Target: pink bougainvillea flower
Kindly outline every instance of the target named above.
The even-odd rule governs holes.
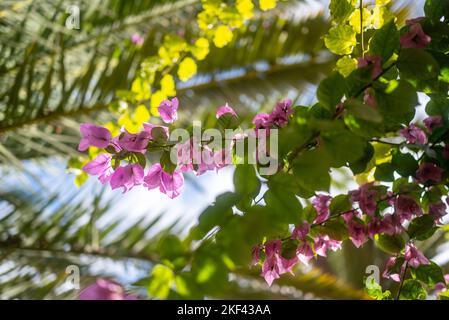
[[[187,140],[187,141],[179,143],[176,145],[177,153],[177,158],[178,162],[177,164],[180,171],[185,172],[191,170],[193,170],[193,162],[192,164],[193,156],[193,139],[192,139]]]
[[[166,100],[162,101],[158,108],[158,111],[162,119],[165,123],[173,123],[176,119],[177,121],[177,110],[179,105],[179,101],[176,97],[171,100]]]
[[[262,272],[261,274],[265,279],[268,285],[271,286],[272,282],[277,279],[283,274],[291,271],[294,264],[295,259],[291,260],[291,261],[284,258],[281,255],[282,242],[279,240],[275,240],[269,241],[265,244],[265,251],[266,257],[264,262],[262,266]]]
[[[122,148],[119,143],[119,136],[112,138],[110,144],[110,146],[112,146],[116,152],[119,152],[123,149]]]
[[[252,249],[252,257],[251,266],[254,266],[258,264],[260,260],[260,255],[261,249],[262,249],[260,245],[254,245]]]
[[[400,217],[401,222],[408,220],[411,220],[415,215],[419,215],[418,216],[422,214],[422,210],[418,203],[412,197],[404,195],[400,195],[396,200],[394,205],[396,214]]]
[[[79,295],[79,300],[137,300],[137,296],[131,294],[127,294],[124,289],[121,285],[113,281],[106,279],[99,278],[101,279],[97,279],[95,283],[90,285],[82,290]]]
[[[144,170],[140,165],[136,164],[129,164],[123,167],[118,167],[115,171],[111,176],[110,180],[110,184],[112,189],[123,187],[123,193],[127,192],[135,186],[142,184],[144,176]]]
[[[312,201],[312,205],[313,205],[317,212],[317,216],[313,223],[317,224],[322,223],[328,219],[330,215],[329,206],[333,197],[326,195],[317,195]]]
[[[119,138],[118,143],[122,149],[132,152],[145,153],[148,143],[150,140],[151,134],[146,131],[141,131],[140,133],[136,134],[132,134],[125,130],[121,135]]]
[[[323,257],[327,257],[327,250],[336,251],[340,249],[341,249],[342,241],[340,241],[332,239],[327,235],[318,235],[314,240],[314,244],[315,252],[319,255]]]
[[[372,187],[374,187],[372,182],[361,185],[358,190],[354,190],[349,192],[350,198],[352,202],[358,202],[361,210],[368,215],[373,216],[377,209],[377,203],[376,199],[377,195],[377,191]]]
[[[442,127],[443,125],[443,120],[441,116],[430,116],[423,120],[423,122],[424,124],[430,133],[432,133],[433,130],[438,127]]]
[[[297,259],[305,265],[308,265],[309,261],[314,257],[314,253],[311,246],[310,245],[307,241],[305,241],[300,245],[299,245],[296,251]]]
[[[222,106],[217,109],[216,116],[217,119],[221,117],[223,115],[228,113],[236,117],[237,117],[237,115],[233,108],[231,107],[226,103],[226,105]]]
[[[111,134],[109,130],[105,128],[91,124],[87,123],[83,123],[79,125],[82,138],[78,147],[78,151],[83,151],[87,150],[91,146],[102,148],[107,148],[111,140]]]
[[[427,143],[427,137],[423,130],[413,124],[410,124],[409,126],[400,130],[399,133],[406,139],[408,143],[413,144],[417,143],[423,145]]]
[[[136,33],[131,36],[131,42],[136,45],[141,46],[142,46],[144,42],[144,38],[138,34]]]
[[[424,48],[428,46],[432,40],[431,37],[424,33],[424,32],[420,23],[410,23],[409,31],[406,34],[402,35],[400,39],[400,43],[403,48]]]
[[[374,108],[375,107],[377,106],[374,94],[374,90],[372,88],[368,88],[364,91],[364,95],[363,99],[365,104]]]
[[[367,228],[368,236],[373,239],[375,235],[383,232],[383,228],[384,226],[383,221],[379,218],[375,217],[367,224]]]
[[[372,67],[372,69],[371,78],[374,79],[378,78],[382,73],[383,72],[382,67],[382,59],[380,56],[374,55],[366,55],[357,59],[358,61],[358,68],[363,68]]]
[[[259,113],[253,118],[252,122],[256,127],[256,129],[265,129],[271,127],[272,124],[270,120],[270,115],[266,113]]]
[[[310,231],[310,224],[306,221],[305,220],[302,224],[295,227],[291,235],[291,239],[294,239],[304,241],[306,240],[306,237]]]
[[[151,190],[152,189],[160,187],[161,181],[162,168],[160,164],[156,163],[151,166],[147,174],[144,178],[143,181],[144,181],[143,186]]]
[[[159,163],[155,163],[157,164],[152,165],[143,180],[145,188],[152,189],[159,187],[160,192],[167,194],[167,196],[173,199],[179,195],[181,191],[182,187],[184,183],[184,178],[182,174],[179,170],[175,171],[171,174],[164,171]]]
[[[443,170],[435,164],[433,163],[428,162],[426,163],[421,163],[416,173],[416,177],[417,181],[424,184],[425,183],[431,181],[435,183],[439,183],[442,180]]]
[[[109,181],[111,176],[114,171],[111,166],[111,162],[112,156],[109,154],[101,154],[83,166],[82,170],[91,175],[96,176],[98,175],[101,183],[103,184]]]
[[[346,223],[349,223],[355,217],[360,217],[361,215],[361,214],[358,210],[354,209],[349,211],[341,215],[341,216]]]
[[[430,263],[428,259],[412,244],[407,244],[405,250],[404,257],[405,259],[411,267],[416,268],[420,265],[422,264],[426,265]]]
[[[197,165],[195,170],[194,170],[196,175],[199,176],[208,171],[217,169],[217,166],[215,162],[215,155],[213,151],[207,146],[202,146],[201,149],[197,150],[193,149],[193,164]]]
[[[286,126],[288,122],[288,120],[290,116],[293,112],[292,106],[292,102],[289,98],[284,100],[277,103],[274,109],[269,116],[268,122],[276,126],[281,128]]]
[[[160,188],[161,192],[165,193],[168,197],[172,199],[180,195],[182,187],[184,183],[184,178],[183,174],[179,171],[175,171],[171,174],[164,171],[162,171],[161,178],[161,183]]]
[[[388,214],[386,215],[385,215],[382,221],[382,225],[381,232],[379,233],[384,233],[389,235],[393,235],[398,234],[404,231],[404,227],[402,226],[401,217],[397,214]]]
[[[169,137],[169,128],[166,126],[157,125],[149,123],[143,123],[144,131],[148,132],[150,140],[153,140],[154,138],[152,135],[152,130],[155,128],[161,128],[163,129],[165,133],[167,138]]]
[[[386,267],[382,275],[385,279],[386,278],[390,279],[396,282],[400,282],[401,278],[401,276],[405,270],[405,266],[403,264],[399,269],[399,273],[397,270],[393,270],[397,262],[397,257],[390,257],[387,261]]]
[[[442,217],[444,217],[447,213],[446,208],[447,210],[447,207],[445,203],[441,201],[438,202],[429,204],[429,209],[428,213],[434,218],[436,222],[440,222]]]
[[[364,225],[354,220],[352,220],[348,222],[348,230],[349,236],[353,244],[358,248],[361,246],[368,240],[367,235],[367,227]]]

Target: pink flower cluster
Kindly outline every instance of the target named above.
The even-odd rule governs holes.
[[[285,99],[277,104],[271,113],[260,113],[255,116],[252,121],[256,128],[257,129],[282,128],[286,126],[288,122],[289,118],[293,113],[292,105],[292,101],[289,99]]]
[[[262,275],[269,285],[283,273],[292,272],[293,267],[299,262],[307,265],[313,257],[318,256],[326,257],[328,251],[336,251],[341,248],[342,241],[334,240],[329,235],[311,233],[311,228],[324,224],[331,219],[341,217],[346,224],[349,238],[356,247],[360,247],[370,239],[374,239],[375,235],[379,234],[396,235],[405,231],[404,225],[408,224],[412,219],[423,214],[421,207],[415,199],[409,195],[393,194],[376,187],[373,183],[367,183],[348,193],[353,204],[358,204],[359,208],[354,208],[331,217],[329,211],[329,207],[332,199],[330,196],[321,194],[312,199],[312,204],[318,214],[311,225],[306,221],[292,229],[291,237],[281,240],[268,241],[264,246],[255,246],[253,250],[253,266],[260,262],[260,252],[265,248],[266,258],[262,265]],[[404,259],[411,267],[415,268],[422,264],[429,264],[428,260],[413,244],[408,243],[405,249]],[[287,240],[296,240],[298,243],[294,257],[287,259],[282,256],[282,243]],[[446,204],[440,202],[429,205],[429,214],[435,217],[436,222],[446,214]],[[384,276],[397,281],[400,277],[400,273],[395,272],[396,268],[396,257],[388,259]],[[385,202],[394,208],[394,213],[380,214],[379,202]],[[400,268],[404,269],[404,265]]]
[[[92,124],[84,123],[79,126],[82,137],[78,147],[78,151],[85,151],[91,146],[106,150],[109,153],[102,153],[83,166],[83,170],[90,175],[97,176],[102,184],[109,183],[112,189],[123,188],[124,193],[136,186],[141,185],[151,190],[157,188],[171,198],[175,198],[180,194],[184,181],[183,173],[187,171],[193,171],[196,175],[200,175],[207,171],[220,169],[232,163],[232,151],[236,141],[245,138],[245,134],[235,134],[230,143],[220,150],[213,150],[204,142],[194,137],[186,141],[168,145],[169,130],[167,126],[144,123],[142,132],[134,134],[123,128],[119,136],[113,137],[108,129]],[[175,170],[165,170],[162,162],[152,164],[146,174],[142,162],[146,163],[145,155],[152,145],[168,151],[174,150],[177,154],[177,161],[174,161]],[[267,114],[267,118],[264,124],[264,128],[285,126],[293,112],[290,100],[285,100],[278,103],[271,114]],[[166,123],[170,124],[177,120],[179,103],[177,98],[162,101],[158,108],[161,119]],[[216,114],[217,120],[226,115],[237,118],[237,113],[227,104],[218,108]],[[263,119],[265,114],[259,114],[254,119]],[[255,120],[256,129],[260,123]],[[125,165],[120,164],[125,160]]]
[[[424,48],[428,46],[432,40],[431,37],[424,33],[420,22],[424,19],[422,18],[418,18],[414,19],[408,20],[406,22],[409,28],[409,31],[400,37],[400,43],[403,48]]]
[[[78,298],[81,300],[137,300],[137,296],[131,294],[127,294],[124,289],[123,286],[114,281],[106,279],[98,278],[96,282],[83,289],[80,293]]]
[[[255,246],[253,249],[253,254],[252,265],[256,265],[260,260],[260,253],[264,248],[266,257],[262,265],[262,272],[261,274],[270,286],[274,280],[279,278],[283,273],[292,273],[292,268],[299,262],[307,265],[315,255],[326,257],[329,250],[336,251],[341,248],[341,242],[330,238],[328,235],[323,235],[319,234],[312,238],[309,236],[311,225],[305,221],[304,223],[295,227],[290,236],[289,239],[298,241],[294,256],[288,259],[281,256],[283,240],[275,240],[269,241],[263,246]]]
[[[146,175],[142,166],[138,161],[132,161],[134,155],[146,153],[150,141],[154,141],[154,129],[160,128],[167,138],[169,133],[168,127],[146,123],[143,126],[143,131],[136,134],[129,133],[124,128],[119,136],[112,138],[110,131],[105,128],[91,124],[83,123],[80,127],[82,138],[78,148],[81,151],[85,151],[91,146],[106,149],[109,153],[102,153],[82,167],[86,173],[98,177],[101,183],[109,183],[112,189],[123,188],[123,192],[127,192],[135,186],[143,184],[147,188],[151,189],[159,187],[160,191],[166,194],[171,198],[178,196],[183,185],[184,181],[183,174],[179,171],[175,171],[171,173],[165,172],[159,163],[154,164],[150,169]],[[164,122],[169,123],[173,122],[177,117],[178,100],[175,97],[172,101],[166,100],[162,102],[158,109]],[[114,169],[112,164],[115,157],[121,160],[125,159],[129,162],[123,166],[119,166]]]

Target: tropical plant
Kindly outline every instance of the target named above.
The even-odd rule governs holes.
[[[214,228],[196,249],[191,247],[199,236],[198,227],[185,239],[170,234],[182,228],[177,225],[147,237],[155,223],[140,221],[125,230],[117,231],[118,222],[97,223],[114,203],[100,194],[92,199],[90,189],[84,193],[73,190],[64,201],[59,192],[52,195],[6,186],[2,192],[2,262],[1,295],[8,298],[49,298],[71,296],[73,292],[64,290],[65,267],[72,264],[81,265],[83,285],[92,282],[94,277],[109,275],[95,273],[88,267],[93,261],[106,264],[116,260],[151,275],[134,284],[133,291],[144,297],[143,287],[150,297],[169,298],[177,297],[258,298],[299,298],[301,291],[327,298],[367,298],[366,294],[352,288],[360,286],[368,260],[347,266],[345,275],[336,271],[335,265],[354,260],[349,256],[369,255],[375,263],[386,256],[369,243],[359,252],[345,244],[342,254],[336,254],[329,260],[319,259],[311,272],[281,279],[277,282],[291,290],[271,290],[261,284],[258,270],[246,268],[248,262],[230,257],[222,244],[229,240],[224,229]],[[3,90],[0,101],[2,144],[0,148],[1,161],[23,170],[23,159],[38,159],[46,166],[45,157],[71,155],[72,162],[80,157],[76,150],[79,122],[114,123],[124,114],[116,112],[116,98],[123,99],[124,90],[132,92],[132,83],[141,62],[158,52],[161,38],[167,33],[181,31],[188,37],[194,37],[195,28],[186,27],[186,23],[200,11],[201,5],[195,1],[130,2],[132,1],[82,2],[82,12],[88,12],[80,31],[68,31],[61,26],[67,15],[63,3],[40,3],[29,1],[7,3],[0,11],[2,31],[11,37],[2,42],[1,69]],[[207,59],[198,62],[198,76],[186,82],[177,82],[176,89],[182,107],[179,111],[181,119],[201,113],[205,123],[210,120],[208,108],[229,102],[243,119],[249,119],[249,108],[263,109],[288,94],[296,98],[296,105],[313,104],[314,84],[331,70],[335,62],[334,56],[327,54],[320,39],[331,25],[319,12],[300,19],[287,13],[296,4],[284,3],[275,10],[256,14],[247,27],[237,31],[231,43],[222,49],[211,46]],[[203,213],[200,222],[228,212],[236,198],[229,194],[218,197],[215,203]],[[239,174],[245,180],[253,174],[246,170],[236,172],[236,188],[242,189]],[[129,41],[134,33],[143,34],[145,39],[142,48]],[[235,236],[236,245],[245,248],[245,230],[235,229],[243,234]],[[429,240],[436,244],[444,242],[444,232],[440,231]],[[319,270],[328,270],[350,281],[352,286]],[[402,25],[408,10],[399,10],[397,24]],[[230,285],[220,287],[229,276],[234,277]],[[435,246],[429,246],[429,254],[434,254]],[[194,271],[182,271],[189,264]],[[237,208],[248,210],[243,204],[237,204]],[[212,220],[208,225],[221,224]],[[365,41],[372,35],[367,31]]]

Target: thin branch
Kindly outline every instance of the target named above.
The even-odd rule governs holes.
[[[406,274],[408,267],[408,262],[406,262],[405,266],[404,271],[401,278],[400,286],[397,293],[396,300],[399,300],[401,291],[402,291],[403,286]]]

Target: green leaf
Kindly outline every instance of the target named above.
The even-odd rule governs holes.
[[[260,181],[256,174],[255,167],[252,165],[247,164],[237,165],[235,170],[233,179],[234,183],[235,189],[236,194],[243,195],[248,195],[252,197],[256,196],[259,193],[261,185]]]
[[[424,8],[425,13],[426,17],[427,17],[435,23],[440,21],[442,17],[445,17],[446,21],[449,19],[449,2],[445,1],[437,0],[426,0]]]
[[[160,160],[160,163],[164,171],[171,174],[172,173],[175,171],[177,165],[171,161],[171,155],[170,157],[171,152],[167,150],[166,150],[162,152]]]
[[[369,143],[367,143],[365,147],[363,156],[357,161],[350,163],[350,168],[354,175],[355,174],[359,174],[365,172],[370,162],[374,155],[374,150],[373,146]]]
[[[425,265],[423,264],[419,265],[416,269],[412,269],[412,274],[416,279],[421,281],[428,285],[429,287],[433,287],[438,283],[445,283],[444,275],[441,267],[439,266],[435,263],[431,261],[430,264]]]
[[[397,171],[402,177],[414,176],[419,166],[417,161],[411,154],[407,153],[401,153],[398,149],[393,152],[392,160],[391,164],[393,165],[395,171]]]
[[[370,296],[374,299],[379,300],[386,300],[390,298],[391,297],[391,293],[389,290],[383,291],[381,286],[375,281],[374,277],[369,277],[365,279],[365,289],[369,296]]]
[[[160,255],[162,259],[165,259],[172,260],[183,255],[185,252],[185,248],[183,244],[179,238],[177,236],[173,235],[166,235],[159,240],[157,248]]]
[[[352,98],[351,98],[346,101],[345,102],[345,109],[351,114],[356,117],[370,122],[379,123],[382,121],[382,117],[377,109],[371,106],[367,105],[356,99]]]
[[[146,156],[144,154],[140,153],[133,153],[133,154],[136,158],[137,159],[137,163],[143,168],[145,168],[146,164]]]
[[[415,114],[415,108],[418,104],[418,97],[415,89],[408,83],[404,81],[393,80],[388,82],[388,84],[380,84],[377,82],[375,84],[377,88],[375,92],[376,100],[378,105],[378,109],[383,118],[385,124],[388,129],[396,130],[400,124],[408,124],[413,118]]]
[[[265,193],[264,198],[266,203],[270,210],[274,212],[280,221],[287,223],[291,223],[295,224],[301,222],[302,222],[302,207],[300,202],[296,197],[294,193],[287,189],[283,188],[271,188]]]
[[[449,290],[445,291],[443,291],[438,294],[438,298],[441,300],[449,300]]]
[[[330,13],[333,20],[338,23],[342,23],[346,21],[352,13],[353,12],[355,8],[353,4],[350,0],[331,0],[329,6]]]
[[[225,113],[217,119],[217,123],[219,127],[223,130],[228,129],[234,129],[238,128],[239,124],[238,118],[232,114],[230,113]]]
[[[164,265],[158,264],[152,270],[150,278],[150,282],[147,289],[149,295],[160,299],[164,299],[168,297],[171,287],[174,282],[175,277],[173,271],[168,267]]]
[[[374,176],[375,180],[379,181],[383,181],[390,182],[394,181],[394,166],[390,163],[382,163],[376,167],[376,172],[375,170]]]
[[[375,236],[375,242],[377,247],[383,251],[389,254],[396,254],[400,252],[404,249],[405,245],[405,242],[401,235],[396,235],[392,236],[385,234],[379,234]]]
[[[352,73],[352,71],[356,70],[357,68],[357,60],[348,56],[344,56],[337,61],[336,65],[336,69],[339,73],[345,77],[346,77]]]
[[[162,144],[166,142],[168,138],[166,131],[161,127],[155,127],[151,129],[151,134],[152,140],[157,142],[158,143],[162,143]]]
[[[192,263],[191,269],[194,281],[205,290],[208,292],[215,292],[219,291],[228,284],[228,274],[229,270],[223,260],[223,255],[220,249],[215,245],[209,244],[196,251]]]
[[[396,25],[393,19],[390,22],[386,24],[380,29],[375,32],[371,39],[369,43],[369,52],[373,55],[379,55],[382,59],[382,63],[388,62],[387,61],[399,47],[399,34]]]
[[[334,110],[338,103],[340,103],[346,91],[345,80],[341,74],[337,72],[333,72],[319,84],[317,91],[317,97],[319,102],[325,107],[329,110]]]
[[[331,238],[337,240],[342,241],[348,238],[348,231],[347,227],[345,223],[342,218],[336,218],[338,219],[333,219],[326,222],[322,225],[321,225],[316,228],[318,232],[319,233],[328,235]]]
[[[410,279],[406,280],[405,279],[400,295],[400,299],[413,300],[418,300],[416,299],[422,300],[426,299],[427,295],[426,290],[425,290],[420,282],[416,280]]]
[[[420,186],[418,184],[414,183],[410,183],[407,178],[398,178],[400,179],[396,179],[393,183],[393,192],[396,193],[405,193],[420,192],[421,190]]]
[[[443,119],[447,119],[449,116],[449,98],[445,95],[432,95],[431,99],[427,104],[425,110],[427,114],[432,116],[436,116],[438,115],[443,117]]]
[[[345,165],[348,163],[352,163],[357,161],[361,159],[364,155],[366,145],[366,141],[360,137],[354,134],[348,130],[341,130],[339,131],[326,133],[322,133],[323,146],[325,150],[328,154],[329,159],[331,159],[331,165],[334,167],[340,167]]]
[[[432,236],[437,229],[435,225],[434,218],[427,214],[425,214],[412,220],[408,228],[407,233],[409,234],[410,238],[414,238],[418,240],[425,240]]]
[[[299,155],[294,164],[293,172],[296,177],[298,182],[303,188],[312,192],[312,193],[319,190],[326,191],[328,190],[330,185],[329,166],[328,154],[321,148],[317,149],[306,151]]]
[[[238,202],[238,197],[235,193],[227,192],[218,196],[213,204],[208,207],[200,214],[199,219],[199,223],[198,227],[203,231],[202,236],[215,226],[219,226],[223,224],[226,220],[233,216],[233,212],[232,207]]]
[[[330,208],[329,206],[331,216],[340,214],[350,210],[352,207],[352,205],[347,194],[343,194],[335,196],[332,200],[331,199]]]
[[[338,55],[346,55],[352,53],[353,48],[357,43],[356,37],[356,33],[351,26],[347,25],[340,25],[329,30],[329,33],[324,37],[325,44],[328,49],[334,53]]]
[[[410,80],[414,81],[421,80],[427,80],[438,77],[439,71],[439,66],[436,60],[428,53],[423,49],[417,49],[411,48],[409,49],[402,49],[399,55],[397,65],[400,72],[401,78]]]

